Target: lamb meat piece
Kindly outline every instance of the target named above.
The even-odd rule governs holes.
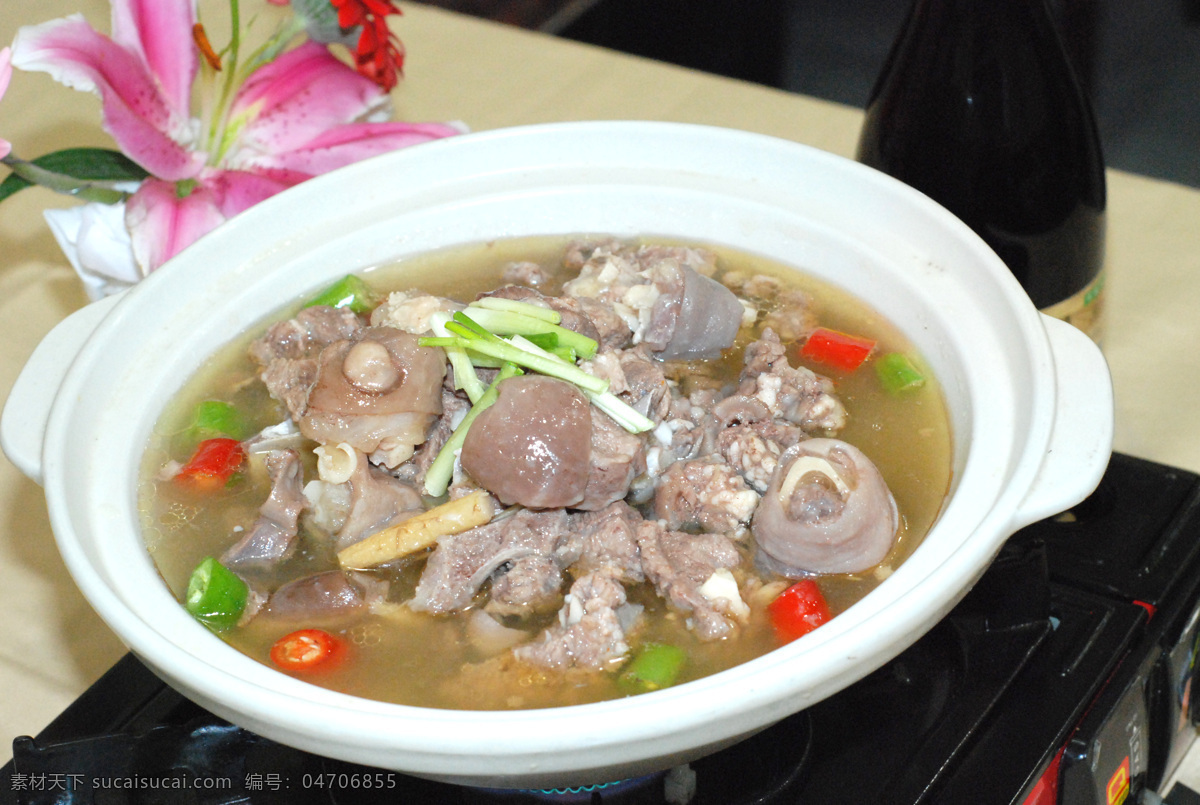
[[[350,507],[346,519],[337,534],[335,547],[339,551],[366,538],[378,531],[400,522],[425,510],[420,494],[414,486],[396,478],[372,465],[361,452],[348,482]]]
[[[293,421],[297,421],[306,413],[308,396],[317,376],[318,363],[315,358],[278,358],[271,361],[261,373],[260,378],[273,398],[283,403]]]
[[[718,448],[722,457],[732,467],[760,494],[766,490],[769,485],[783,449],[780,445],[762,437],[751,425],[737,425],[721,431],[718,436]]]
[[[409,606],[416,611],[443,614],[461,610],[470,605],[475,594],[496,570],[507,563],[528,556],[552,556],[567,530],[567,516],[564,510],[556,509],[543,512],[524,510],[458,534],[442,537],[430,556]]]
[[[363,326],[361,321],[353,311],[320,305],[305,308],[298,312],[294,318],[271,325],[265,334],[251,344],[249,354],[259,365],[265,367],[277,359],[297,359],[315,356],[328,345],[340,340],[353,338]]]
[[[660,364],[649,357],[645,347],[621,350],[618,355],[625,388],[617,395],[637,410],[655,422],[660,423],[669,415],[672,404],[671,390]]]
[[[611,307],[632,331],[632,344],[646,343],[659,360],[676,360],[713,357],[732,345],[746,312],[731,291],[711,278],[715,265],[715,257],[705,250],[678,247],[632,246],[615,249],[601,246],[595,249],[581,268],[577,277],[564,285],[564,294],[580,299],[588,298]]]
[[[550,274],[544,267],[537,263],[529,261],[518,261],[507,264],[502,271],[502,278],[505,283],[535,288],[546,285],[550,279]]]
[[[307,622],[365,612],[371,604],[385,599],[388,585],[380,579],[360,573],[349,573],[339,570],[322,572],[290,581],[281,586],[270,595],[260,616],[265,617]]]
[[[545,630],[538,638],[513,649],[514,657],[523,662],[553,670],[579,669],[602,670],[611,668],[624,659],[629,651],[618,610],[628,602],[622,585],[604,570],[580,577],[572,585],[559,616],[559,622]]]
[[[584,499],[592,479],[593,407],[576,387],[562,380],[542,375],[529,374],[504,379],[497,386],[497,400],[477,416],[464,439],[460,456],[461,468],[477,483],[507,505],[517,504],[531,508],[553,508],[577,505]],[[605,494],[607,487],[595,494]]]
[[[440,451],[472,405],[466,398],[443,386],[442,395],[442,413],[432,425],[423,443],[416,449],[412,458],[395,469],[393,473],[396,477],[411,483],[418,488],[423,487],[425,475]]]
[[[833,382],[804,367],[792,367],[787,359],[785,348],[778,336],[771,328],[765,328],[760,339],[747,346],[745,353],[745,364],[740,376],[738,394],[760,400],[775,417],[797,425],[808,434],[829,435],[839,431],[846,425],[847,411],[834,394]]]
[[[309,394],[305,414],[297,423],[305,436],[322,444],[344,443],[371,456],[376,462],[393,468],[410,458],[416,446],[423,442],[432,423],[441,412],[441,394],[446,362],[444,352],[439,348],[421,347],[415,335],[390,327],[364,328],[354,341],[337,341],[321,351],[317,378]]]
[[[736,469],[716,456],[707,456],[703,458],[674,462],[660,478],[655,498],[655,515],[671,529],[695,528],[712,533],[732,533],[749,522],[759,501],[759,494],[749,487]]]
[[[265,463],[272,483],[272,488],[253,525],[237,542],[222,554],[221,562],[228,567],[244,570],[269,568],[291,556],[295,550],[300,515],[308,503],[303,493],[301,457],[294,449],[268,452]]]
[[[611,306],[587,297],[579,297],[574,299],[580,312],[589,320],[596,331],[596,339],[602,349],[621,349],[629,346],[633,336],[633,332],[627,323]]]
[[[701,591],[701,587],[719,570],[733,568],[740,564],[742,556],[732,541],[720,534],[706,534],[694,535],[668,529],[656,521],[645,521],[638,527],[637,538],[643,569],[659,594],[675,609],[690,615],[689,625],[701,640],[709,641],[726,637],[736,629],[740,616],[728,598],[709,599]]]
[[[624,498],[629,492],[633,480],[645,470],[645,444],[643,439],[626,431],[606,414],[594,406],[589,406],[591,423],[591,437],[589,463],[583,498],[571,507],[582,510],[597,510]]]
[[[568,538],[560,547],[559,560],[577,576],[607,568],[620,580],[636,583],[644,580],[636,538],[637,530],[644,517],[624,501],[617,501],[604,508],[593,512],[578,512],[570,515]]]
[[[562,568],[553,556],[531,554],[516,559],[497,569],[492,579],[489,602],[486,607],[487,612],[499,615],[521,616],[553,610],[560,605],[563,579]]]

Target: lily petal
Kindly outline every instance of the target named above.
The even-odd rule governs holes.
[[[75,89],[98,93],[102,99],[104,124],[123,152],[152,174],[169,180],[193,177],[204,163],[204,154],[190,151],[181,144],[190,137],[188,119],[180,117],[160,91],[156,82],[136,56],[94,30],[80,14],[19,29],[13,48],[13,65],[24,70],[47,72],[57,81]]]
[[[8,46],[0,50],[0,99],[2,99],[7,90],[12,75],[11,54],[11,50]],[[6,140],[0,138],[0,160],[11,152],[11,144]]]
[[[258,171],[282,170],[316,176],[363,159],[406,147],[462,133],[461,128],[441,123],[395,123],[362,123],[339,126],[290,151],[263,155],[252,160]]]
[[[167,101],[178,114],[186,117],[190,108],[191,90],[198,66],[197,50],[191,46],[193,27],[197,20],[195,0],[112,0],[112,38],[119,45],[138,56],[150,75],[156,78]]]
[[[310,177],[301,175],[272,174],[233,170],[215,170],[203,172],[202,181],[213,195],[214,202],[222,214],[228,218],[240,213],[271,196]]]
[[[254,72],[242,87],[232,106],[232,116],[244,120],[239,140],[242,147],[267,153],[290,150],[303,145],[336,126],[361,120],[389,102],[389,97],[383,90],[332,55],[324,45],[309,40]]]
[[[224,222],[225,218],[219,210],[213,192],[201,183],[182,198],[174,183],[152,179],[145,180],[141,187],[126,203],[126,224],[131,234],[134,254],[141,270],[147,273],[156,269],[180,251]]]

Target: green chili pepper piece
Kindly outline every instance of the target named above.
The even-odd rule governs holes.
[[[246,606],[249,595],[248,585],[239,577],[215,559],[210,556],[202,560],[190,577],[185,599],[185,608],[195,618],[216,631],[221,631],[231,628],[237,624]]]
[[[899,394],[923,387],[925,383],[925,378],[908,357],[902,353],[889,353],[876,363],[876,371],[882,385],[887,392],[893,394]]]
[[[188,436],[198,442],[207,439],[223,436],[241,440],[248,435],[245,420],[236,407],[229,403],[218,400],[204,400],[196,406],[188,432]]]
[[[326,305],[337,308],[348,308],[357,314],[364,315],[370,312],[378,303],[378,298],[373,290],[360,278],[354,275],[346,275],[307,303],[305,307],[321,305]]]
[[[681,649],[670,644],[651,643],[644,645],[626,668],[622,671],[617,680],[618,686],[626,695],[648,692],[668,687],[674,684],[686,660],[686,653]]]

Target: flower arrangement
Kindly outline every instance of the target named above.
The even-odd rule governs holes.
[[[11,47],[0,50],[0,99],[6,91],[14,69],[44,72],[68,87],[100,96],[103,124],[117,149],[72,148],[25,160],[12,153],[11,144],[0,138],[0,161],[12,171],[0,184],[0,201],[28,186],[38,185],[80,198],[84,205],[44,213],[51,230],[93,299],[129,287],[224,221],[272,195],[312,177],[374,155],[461,132],[459,125],[391,121],[390,93],[403,71],[404,48],[387,23],[400,11],[388,0],[267,0],[283,9],[244,20],[241,0],[228,0],[230,36],[219,50],[213,45],[193,0],[111,0],[111,35],[98,32],[78,14],[20,29]],[[259,45],[249,46],[250,27],[271,17],[275,23]]]

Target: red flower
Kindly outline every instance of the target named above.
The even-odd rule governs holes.
[[[329,0],[338,13],[338,25],[346,30],[361,25],[361,32],[354,56],[358,72],[388,91],[395,87],[403,67],[404,49],[398,38],[389,29],[385,18],[389,15],[402,13],[393,4],[392,0]]]

